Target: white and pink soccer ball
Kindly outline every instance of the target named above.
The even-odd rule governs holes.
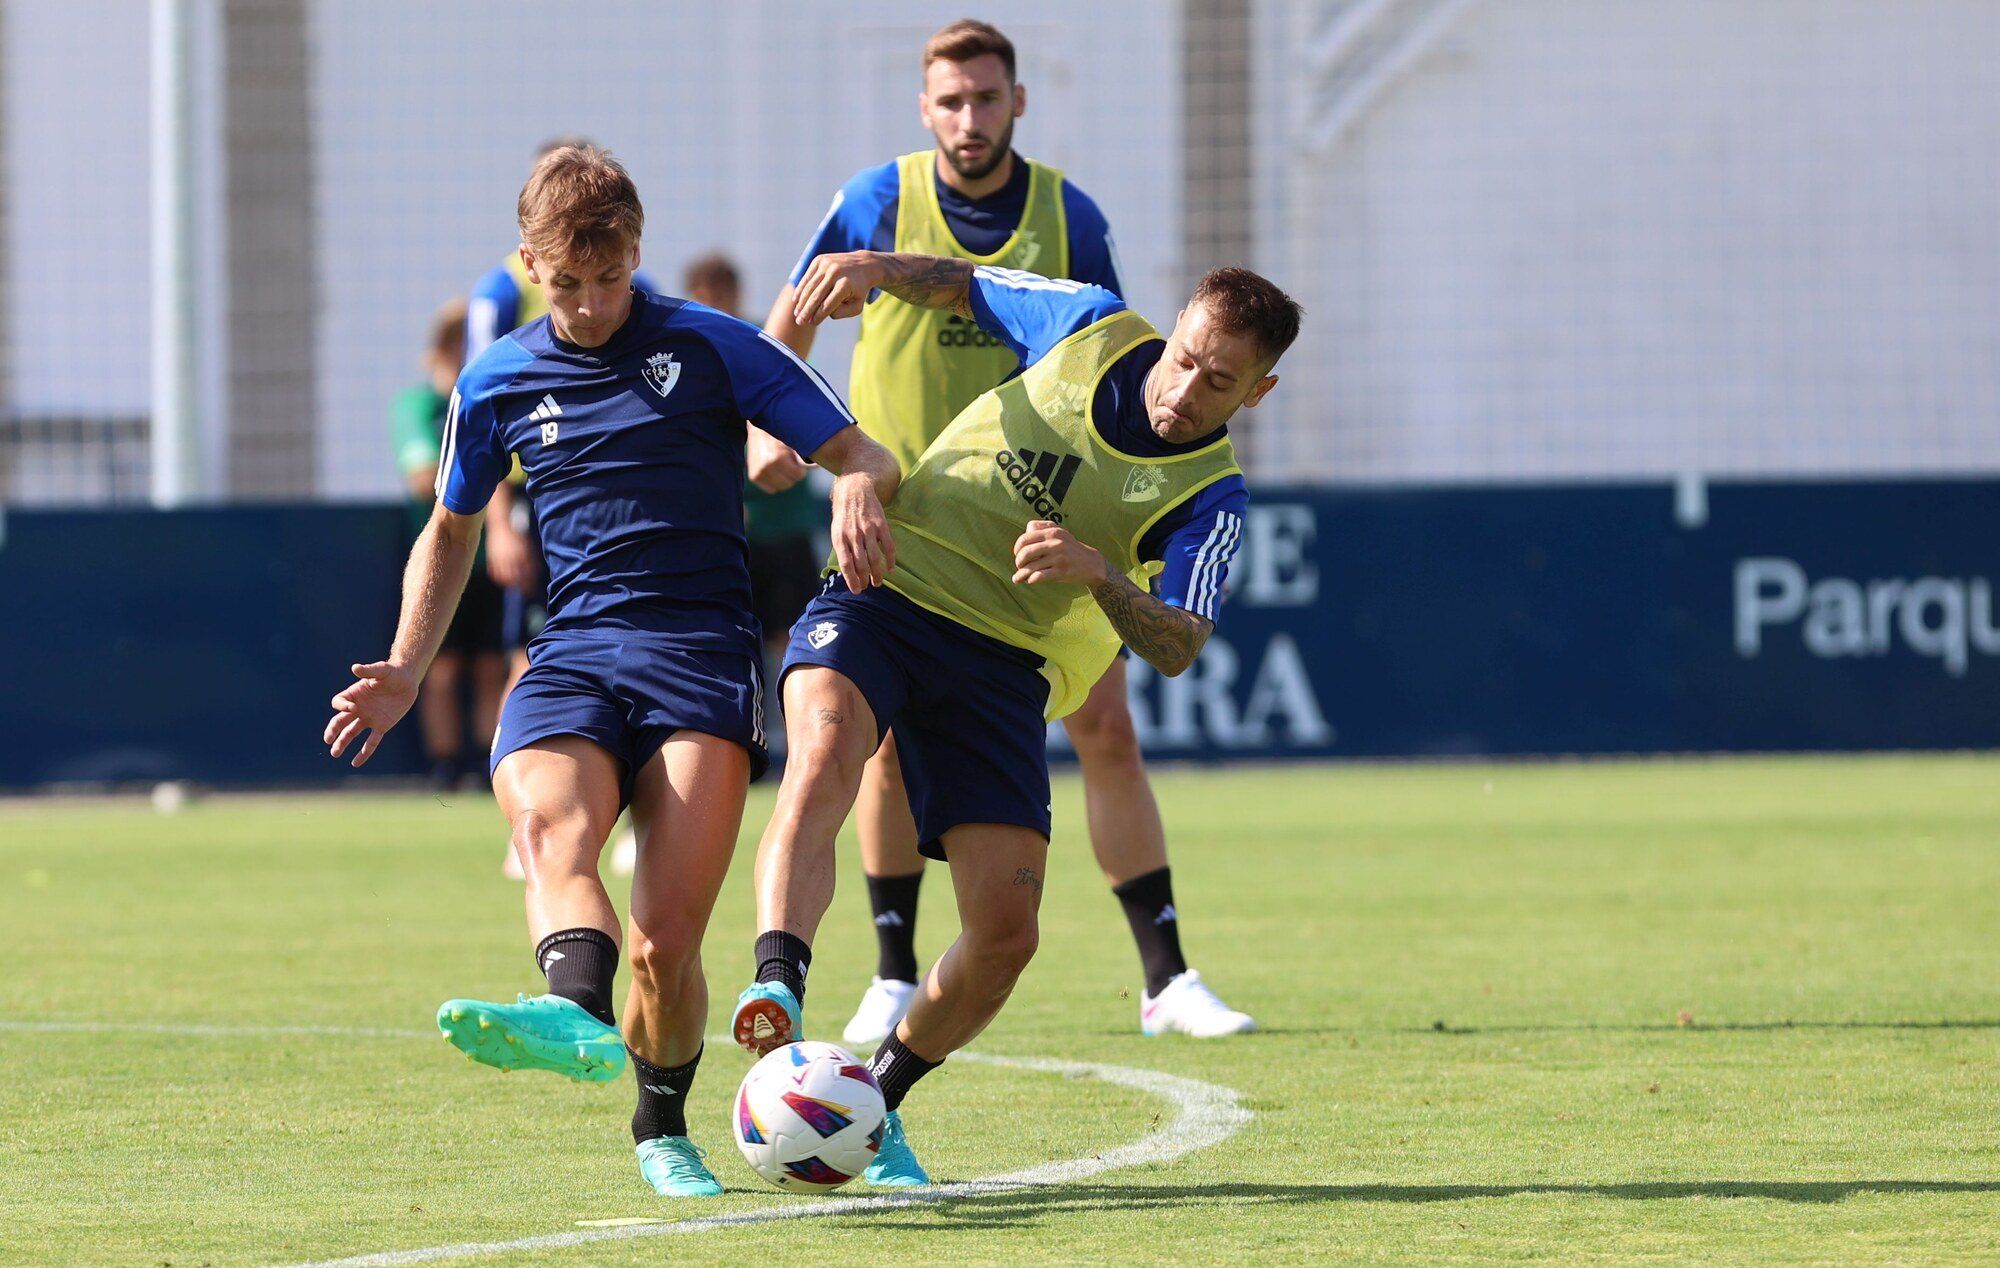
[[[732,1122],[735,1139],[747,1162],[762,1178],[783,1189],[800,1192],[827,1192],[858,1176],[873,1161],[880,1143],[886,1110],[876,1079],[858,1059],[835,1045],[804,1040],[778,1048],[760,1059],[743,1079],[735,1100]]]

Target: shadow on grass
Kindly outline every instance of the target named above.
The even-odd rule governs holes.
[[[1915,1031],[2000,1029],[2000,1019],[1941,1019],[1937,1020],[1836,1021],[1784,1020],[1779,1021],[1602,1024],[1596,1023],[1497,1025],[1457,1025],[1441,1020],[1421,1027],[1262,1027],[1258,1033],[1277,1036],[1310,1036],[1384,1034],[1436,1034],[1460,1035],[1718,1032],[1755,1032],[1800,1030]]]
[[[1873,1180],[1798,1182],[1709,1180],[1705,1181],[1608,1184],[1324,1185],[1063,1185],[942,1200],[932,1207],[933,1219],[869,1220],[871,1228],[977,1228],[1059,1214],[1188,1208],[1337,1205],[1359,1203],[1422,1204],[1543,1195],[1646,1201],[1697,1199],[1760,1199],[1812,1205],[1835,1204],[1860,1195],[1933,1194],[2000,1194],[2000,1181]]]

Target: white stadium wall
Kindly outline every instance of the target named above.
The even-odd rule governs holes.
[[[1309,311],[1306,342],[1289,362],[1260,455],[1266,469],[1309,480],[1409,482],[2000,471],[2000,75],[2000,6],[1978,0],[1626,0],[1403,0],[1315,6],[1270,0],[1259,5],[1259,256],[1294,289]]]
[[[512,249],[514,200],[537,143],[556,132],[583,132],[613,149],[629,164],[648,209],[644,266],[672,290],[687,259],[713,249],[727,250],[745,271],[747,305],[759,321],[841,182],[856,171],[927,143],[916,117],[919,49],[944,18],[935,4],[806,5],[753,0],[695,10],[637,0],[600,0],[583,9],[549,0],[418,6],[395,0],[344,0],[315,9],[313,29],[322,307],[319,458],[322,491],[331,496],[381,496],[395,489],[383,415],[392,392],[412,379],[430,310]],[[1030,106],[1015,135],[1021,150],[1061,166],[1106,208],[1140,308],[1171,316],[1179,235],[1174,9],[1142,0],[1086,5],[1043,0],[982,7],[1017,43]],[[538,82],[522,50],[556,34],[589,52]],[[813,359],[844,389],[852,324],[827,329]]]
[[[2000,472],[2000,76],[2000,7],[1980,0],[1322,0],[1252,0],[1253,179],[1240,195],[1256,262],[1308,307],[1306,333],[1246,447],[1259,478],[1386,483]],[[217,16],[305,4],[301,65],[256,67],[270,83],[295,74],[310,107],[310,176],[280,192],[313,208],[311,268],[299,271],[312,348],[303,365],[229,366],[230,270],[257,267],[223,222],[222,86],[245,67],[205,73],[201,307],[210,495],[271,496],[221,458],[271,420],[228,420],[258,376],[300,376],[315,408],[304,455],[313,494],[349,499],[395,496],[384,414],[393,392],[413,378],[428,314],[509,248],[513,199],[535,143],[562,130],[594,134],[628,160],[650,205],[646,265],[670,285],[692,254],[722,248],[739,259],[760,312],[845,175],[925,140],[914,119],[915,48],[947,12],[913,1],[820,6],[759,0],[699,9],[626,0],[408,4],[385,0],[186,0],[215,59]],[[149,407],[145,5],[136,0],[0,0],[0,194],[10,266],[0,347],[7,418],[135,418]],[[1164,322],[1179,298],[1183,260],[1182,4],[1017,2],[983,7],[1020,42],[1031,108],[1017,135],[1024,150],[1063,166],[1107,208],[1137,306]],[[0,440],[0,499],[99,501],[125,496],[94,477],[88,453],[64,484],[60,432],[46,432],[34,472]],[[853,329],[834,328],[815,359],[842,383]],[[559,38],[583,53],[539,77],[526,52]],[[244,162],[226,209],[253,215],[260,171]]]

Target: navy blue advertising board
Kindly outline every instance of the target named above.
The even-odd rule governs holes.
[[[1154,757],[1190,760],[1993,747],[2000,742],[2000,641],[1992,579],[2000,575],[2000,480],[1719,484],[1689,491],[1663,485],[1420,489],[1259,488],[1219,630],[1193,669],[1172,680],[1132,662],[1132,702],[1144,745]],[[167,512],[9,512],[0,523],[0,659],[10,678],[0,696],[0,788],[181,779],[230,786],[321,784],[351,777],[317,743],[327,704],[353,659],[381,654],[393,627],[405,532],[401,507],[273,507]],[[370,770],[410,775],[420,766],[412,726],[387,744]]]

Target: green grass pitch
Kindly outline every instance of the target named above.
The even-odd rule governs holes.
[[[482,1258],[483,1263],[1152,1261],[1963,1263],[2000,1261],[2000,760],[1953,757],[1240,770],[1160,774],[1190,960],[1265,1031],[1233,1041],[1146,1040],[1136,1032],[1137,958],[1082,838],[1080,788],[1062,779],[1040,957],[978,1051],[1162,1070],[1236,1090],[1255,1117],[1230,1139],[1172,1162],[1109,1171],[1071,1185]],[[695,1127],[729,1193],[668,1206],[642,1187],[629,1148],[630,1083],[584,1087],[468,1066],[429,1031],[438,1000],[537,989],[515,886],[498,875],[503,829],[488,798],[362,795],[215,799],[165,817],[139,802],[0,804],[0,893],[8,970],[0,976],[0,1263],[269,1264],[577,1231],[581,1221],[685,1218],[821,1202],[766,1190],[742,1164],[727,1136],[724,1106],[748,1059],[712,1045],[691,1102]],[[1104,1152],[1171,1124],[1174,1108],[1144,1090],[960,1060],[922,1084],[905,1107],[913,1139],[939,1178],[957,1180]],[[872,937],[851,845],[843,847],[841,891],[816,955],[808,1032],[833,1037],[872,967]],[[744,840],[707,945],[714,1031],[751,964],[750,859],[769,789],[753,793]],[[955,927],[941,876],[926,889],[919,944],[934,955]]]

